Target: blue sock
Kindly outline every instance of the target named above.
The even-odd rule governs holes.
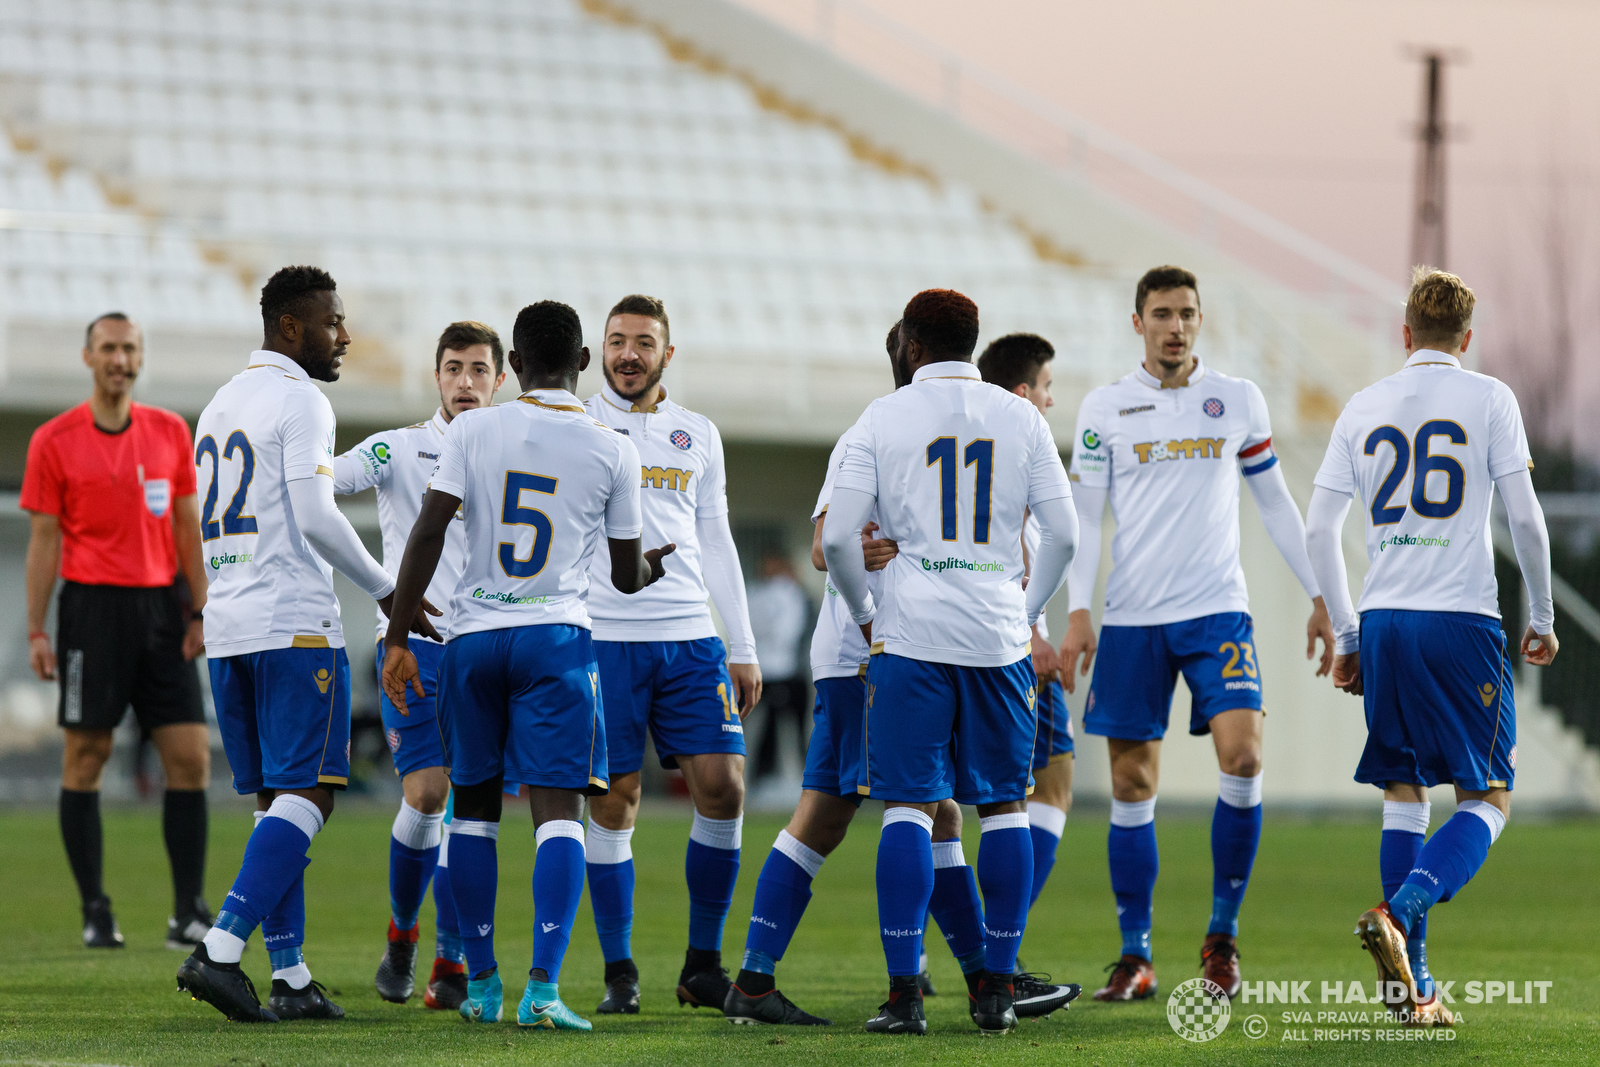
[[[442,833],[443,813],[426,815],[403,801],[392,826],[390,856],[390,885],[392,918],[395,928],[401,931],[410,931],[415,927],[423,898],[436,867]]]
[[[305,932],[304,876],[303,869],[273,910],[263,920],[261,926],[263,941],[268,953],[271,970],[275,972],[293,967],[304,962],[303,947]]]
[[[933,886],[928,909],[965,975],[984,968],[985,939],[983,927],[984,917],[974,871],[965,861],[960,838],[933,842]]]
[[[604,961],[608,963],[630,959],[635,885],[635,869],[631,849],[632,828],[613,831],[600,826],[590,819],[586,838],[587,876],[592,910]]]
[[[720,951],[724,925],[737,879],[740,862],[740,843],[742,816],[727,820],[711,820],[696,812],[686,853],[685,871],[690,900],[689,948],[705,951]]]
[[[498,872],[497,855],[498,823],[458,818],[452,822],[449,871],[469,979],[496,968],[493,933]]]
[[[1150,936],[1153,891],[1157,878],[1159,862],[1153,817],[1154,797],[1150,801],[1126,803],[1112,800],[1112,820],[1123,820],[1121,825],[1114,821],[1108,835],[1108,853],[1112,886],[1117,902],[1119,921],[1123,942],[1122,953],[1152,960]],[[1126,825],[1128,820],[1141,817],[1146,820],[1135,825]]]
[[[983,817],[977,871],[984,898],[985,969],[994,974],[1010,975],[1015,971],[1016,959],[1026,923],[1033,870],[1032,842],[1025,812]]]
[[[584,885],[585,867],[582,823],[571,820],[554,820],[540,825],[536,833],[537,851],[532,884],[535,912],[531,971],[545,970],[548,983],[556,983],[571,936],[573,924]]]
[[[303,797],[287,794],[277,797],[249,837],[240,870],[215,923],[216,928],[243,940],[273,912],[308,866],[307,852],[313,835],[320,830],[323,820],[315,806]]]
[[[1465,885],[1483,864],[1503,818],[1496,809],[1482,801],[1467,801],[1459,805],[1455,814],[1427,840],[1418,856],[1415,866],[1402,885],[1389,900],[1391,911],[1408,936],[1430,907],[1439,900],[1451,897]],[[1498,819],[1496,831],[1490,828],[1491,819]],[[1478,809],[1486,809],[1494,814],[1477,814]]]
[[[810,885],[824,858],[784,830],[765,861],[757,883],[742,968],[759,973],[774,974],[776,963],[782,959],[812,895]]]
[[[1385,827],[1382,831],[1379,860],[1381,881],[1385,900],[1394,896],[1415,866],[1425,840],[1425,833],[1416,831],[1415,825],[1427,826],[1427,802],[1408,803],[1385,801]],[[1425,999],[1432,995],[1433,983],[1427,969],[1425,943],[1426,914],[1414,920],[1407,942],[1407,953],[1419,993]],[[1403,829],[1397,826],[1405,816],[1391,816],[1391,808],[1420,809],[1410,818],[1411,826]],[[1391,829],[1390,822],[1398,824]]]
[[[448,834],[446,834],[431,882],[436,909],[436,957],[457,963],[466,963],[448,867]]]
[[[880,931],[890,977],[916,976],[919,972],[924,919],[928,913],[934,882],[931,835],[933,819],[917,809],[906,807],[886,808],[877,856],[876,877]]]
[[[1030,824],[1029,829],[1032,846],[1033,863],[1032,882],[1029,903],[1030,908],[1038,899],[1054,866],[1060,839],[1060,835],[1051,832],[1046,828]]]
[[[1245,893],[1258,847],[1262,824],[1262,805],[1258,802],[1248,807],[1235,806],[1224,799],[1219,799],[1215,807],[1211,832],[1214,873],[1213,880],[1213,911],[1207,933],[1236,937],[1238,932],[1237,915]]]

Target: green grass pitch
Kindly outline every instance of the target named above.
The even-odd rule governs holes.
[[[855,833],[819,873],[813,901],[779,973],[780,986],[803,1007],[834,1019],[834,1027],[812,1030],[734,1027],[708,1012],[679,1008],[672,993],[684,946],[687,906],[681,867],[689,819],[673,811],[646,814],[634,839],[639,881],[633,947],[642,972],[643,1014],[618,1020],[591,1016],[602,991],[598,948],[586,902],[561,979],[565,1000],[597,1025],[594,1034],[520,1032],[514,1023],[472,1027],[453,1015],[380,1002],[371,983],[387,919],[387,838],[391,813],[349,803],[314,844],[308,878],[308,963],[349,1013],[345,1022],[241,1026],[176,992],[172,978],[181,956],[162,947],[170,893],[156,812],[108,811],[105,823],[107,885],[129,946],[123,951],[89,953],[79,946],[77,904],[51,811],[23,810],[0,815],[0,947],[0,1063],[297,1066],[328,1064],[679,1064],[1048,1063],[1095,1065],[1170,1063],[1597,1063],[1600,1048],[1600,822],[1514,822],[1460,899],[1435,910],[1430,924],[1430,957],[1441,979],[1469,980],[1554,981],[1547,1004],[1457,1004],[1467,1019],[1452,1043],[1397,1045],[1359,1038],[1372,1024],[1283,1023],[1284,1005],[1234,1005],[1229,1029],[1204,1045],[1180,1040],[1166,1021],[1167,991],[1193,975],[1211,899],[1207,818],[1163,817],[1154,939],[1161,992],[1154,1001],[1125,1005],[1080,1004],[1000,1039],[982,1039],[967,1021],[960,977],[946,949],[934,938],[931,969],[942,995],[928,1001],[931,1032],[925,1039],[874,1037],[858,1029],[880,1002],[886,979],[875,922],[874,857],[880,813],[866,804]],[[1246,980],[1309,981],[1313,1002],[1323,981],[1372,985],[1375,971],[1351,933],[1356,915],[1377,899],[1377,821],[1275,819],[1268,819],[1243,916],[1242,956]],[[1023,956],[1030,967],[1095,988],[1118,943],[1104,852],[1105,816],[1087,812],[1071,818],[1053,878],[1029,922]],[[524,810],[509,808],[500,846],[498,948],[512,1019],[531,949],[533,832]],[[726,937],[726,957],[737,966],[757,873],[782,819],[752,816],[746,823],[744,866]],[[214,815],[208,893],[221,902],[252,823],[248,812],[230,807]],[[257,938],[244,963],[264,993],[268,968]],[[1343,1029],[1347,1040],[1284,1041],[1284,1035]],[[424,907],[421,977],[431,954],[432,903]],[[1250,1013],[1266,1018],[1269,1032],[1254,1041],[1242,1031]],[[1365,1007],[1312,1003],[1293,1010],[1361,1012]],[[977,856],[976,819],[969,816],[967,855]]]

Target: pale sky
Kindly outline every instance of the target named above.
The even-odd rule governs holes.
[[[1458,131],[1449,148],[1449,256],[1444,266],[1461,274],[1480,296],[1479,333],[1486,368],[1515,381],[1510,334],[1538,353],[1547,347],[1548,325],[1536,309],[1548,284],[1539,267],[1554,173],[1561,175],[1568,205],[1560,227],[1573,247],[1573,304],[1593,306],[1600,294],[1595,235],[1600,191],[1600,80],[1593,53],[1600,36],[1600,3],[1581,0],[1228,0],[1151,0],[1090,4],[1026,0],[861,0],[975,63],[1000,71],[1055,104],[1165,158],[1399,282],[1406,279],[1422,75],[1407,46],[1424,45],[1460,50],[1464,61],[1446,70],[1447,118]],[[1577,329],[1578,396],[1600,392],[1600,343]],[[811,24],[813,0],[737,0],[747,6],[803,27]]]

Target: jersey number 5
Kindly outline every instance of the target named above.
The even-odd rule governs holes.
[[[519,559],[516,555],[516,545],[511,542],[501,542],[498,547],[498,558],[504,572],[510,577],[524,579],[534,577],[544,569],[548,558],[553,527],[546,513],[522,505],[521,498],[524,492],[555,494],[558,483],[557,479],[525,472],[507,471],[502,510],[502,524],[509,526],[531,526],[535,531],[534,543],[527,558]]]
[[[986,439],[971,441],[964,450],[964,466],[975,467],[973,523],[973,542],[979,544],[988,544],[990,537],[992,481],[994,441]],[[959,539],[957,497],[957,438],[941,437],[931,442],[926,449],[926,465],[930,467],[937,463],[940,467],[941,515],[942,540],[955,541]]]
[[[1454,421],[1436,419],[1423,422],[1410,441],[1396,426],[1382,426],[1372,431],[1364,443],[1364,455],[1375,456],[1381,444],[1386,442],[1395,450],[1394,463],[1374,494],[1370,512],[1374,527],[1401,522],[1407,510],[1404,505],[1390,506],[1389,502],[1415,460],[1410,499],[1410,508],[1425,518],[1444,519],[1451,517],[1460,509],[1464,498],[1465,472],[1460,462],[1450,456],[1432,455],[1429,451],[1433,437],[1446,436],[1452,444],[1463,445],[1467,443],[1467,433]],[[1446,480],[1444,500],[1431,500],[1427,494],[1429,474],[1442,473]]]
[[[256,517],[243,514],[249,488],[253,479],[255,463],[253,450],[243,430],[235,430],[227,438],[220,458],[230,460],[238,453],[241,469],[238,485],[219,523],[214,518],[219,491],[220,463],[217,444],[209,433],[197,444],[195,458],[197,469],[204,457],[209,456],[212,462],[212,472],[201,518],[203,541],[210,541],[219,537],[258,533]]]

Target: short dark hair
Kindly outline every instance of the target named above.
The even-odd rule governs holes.
[[[1148,295],[1153,292],[1186,287],[1194,290],[1198,304],[1199,298],[1197,278],[1191,271],[1177,266],[1166,265],[1153,268],[1146,272],[1139,281],[1136,290],[1136,314],[1142,316],[1143,308]]]
[[[107,321],[132,322],[133,321],[125,312],[113,310],[102,314],[91,321],[86,328],[85,333],[84,347],[89,348],[94,328],[102,322]]]
[[[1042,366],[1054,359],[1055,350],[1048,340],[1030,333],[1013,333],[990,342],[976,362],[983,380],[1010,391],[1021,385],[1033,386],[1037,383]]]
[[[978,308],[972,300],[957,291],[945,289],[930,289],[918,293],[905,306],[900,324],[901,334],[920,343],[933,354],[967,359],[975,349],[979,333]]]
[[[297,317],[304,314],[307,301],[317,292],[337,290],[336,281],[324,270],[314,266],[300,265],[283,267],[271,276],[261,291],[260,302],[265,327],[269,330],[275,329],[278,322],[285,313]]]
[[[611,318],[624,314],[634,314],[646,316],[660,323],[663,331],[663,345],[670,345],[670,325],[664,302],[658,298],[641,294],[633,294],[624,297],[616,303],[608,313],[606,322],[607,328]]]
[[[518,313],[513,330],[513,345],[527,371],[546,374],[576,371],[583,345],[582,327],[577,312],[567,304],[546,300],[525,307]]]
[[[895,357],[898,352],[898,347],[901,324],[898,320],[889,330],[885,340],[887,354],[891,357]]]
[[[464,320],[449,324],[440,336],[436,351],[436,371],[441,367],[443,354],[446,350],[459,351],[481,344],[486,344],[491,347],[496,375],[504,371],[504,352],[501,340],[497,332],[486,324],[471,320]]]

